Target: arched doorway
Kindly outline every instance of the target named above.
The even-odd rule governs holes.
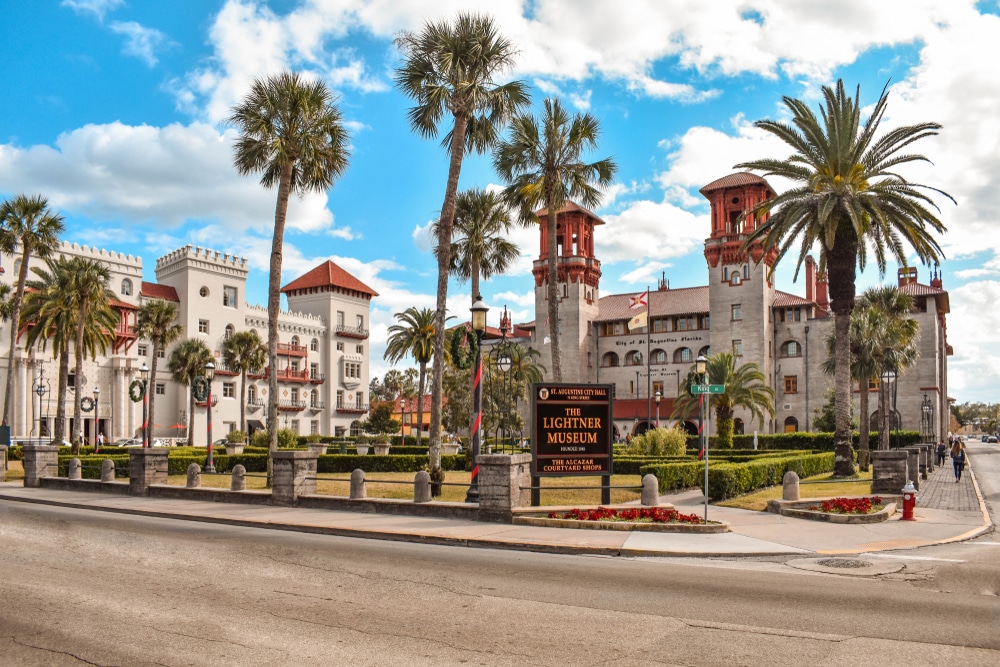
[[[790,416],[785,419],[784,424],[784,432],[789,433],[798,432],[798,420],[794,417]]]

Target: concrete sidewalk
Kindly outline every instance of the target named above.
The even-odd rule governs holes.
[[[0,502],[25,502],[156,517],[353,537],[484,548],[496,548],[556,553],[654,557],[659,556],[724,557],[805,554],[850,554],[912,548],[967,539],[991,531],[993,526],[972,473],[968,470],[961,483],[956,485],[950,468],[937,468],[920,492],[930,506],[918,503],[915,521],[901,521],[898,516],[879,524],[834,524],[709,505],[709,519],[728,522],[733,532],[722,534],[697,534],[588,530],[487,523],[463,520],[170,499],[103,495],[95,493],[24,487],[17,483],[0,483]],[[662,496],[662,502],[672,504],[680,511],[702,515],[702,495],[696,491]]]

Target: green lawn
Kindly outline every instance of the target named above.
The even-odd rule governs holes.
[[[859,496],[869,494],[872,475],[870,471],[865,473],[858,472],[857,477],[846,480],[841,479],[833,480],[832,473],[826,473],[801,480],[800,485],[800,499],[848,496]],[[717,503],[721,506],[762,511],[766,510],[767,500],[782,499],[782,486],[774,486],[756,492]],[[807,484],[803,482],[820,482]]]

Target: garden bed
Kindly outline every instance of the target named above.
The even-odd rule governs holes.
[[[786,516],[811,520],[843,524],[867,524],[883,522],[895,515],[900,496],[881,496],[882,508],[868,513],[842,513],[822,510],[823,503],[838,499],[830,498],[819,498],[795,501],[775,500],[768,501],[768,511]],[[845,499],[857,501],[871,496],[862,496]]]
[[[571,518],[559,518],[553,515],[581,512],[594,512],[598,510],[609,510],[615,512],[632,512],[643,509],[669,511],[674,509],[669,505],[662,505],[655,508],[641,508],[634,505],[621,505],[617,506],[602,506],[598,508],[551,507],[543,509],[535,507],[515,510],[513,520],[514,525],[563,528],[623,531],[709,534],[730,532],[730,525],[724,522],[692,523],[686,521],[666,522],[659,522],[635,520],[583,520]]]

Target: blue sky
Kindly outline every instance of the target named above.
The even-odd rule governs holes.
[[[391,74],[399,62],[392,35],[465,10],[489,11],[522,52],[512,76],[529,82],[536,109],[550,95],[601,120],[603,133],[594,159],[613,156],[620,171],[597,212],[609,223],[596,236],[597,255],[603,262],[602,294],[640,291],[664,273],[673,288],[706,284],[702,243],[708,231],[707,206],[696,190],[749,158],[787,156],[787,150],[752,127],[753,120],[781,117],[784,94],[817,103],[819,87],[842,78],[871,105],[888,80],[891,92],[885,127],[930,120],[944,124],[942,134],[917,147],[935,163],[906,170],[905,176],[949,191],[959,205],[940,201],[946,226],[944,284],[952,296],[947,335],[952,346],[950,395],[959,401],[1000,401],[1000,360],[994,344],[1000,324],[1000,236],[994,225],[1000,205],[1000,85],[993,63],[1000,61],[1000,25],[996,3],[961,0],[847,0],[836,3],[814,0],[655,0],[613,3],[602,0],[495,0],[491,2],[398,0],[173,1],[168,3],[119,0],[5,0],[0,71],[6,103],[0,117],[0,196],[42,192],[67,219],[66,240],[142,256],[149,281],[158,256],[189,243],[247,257],[251,267],[248,301],[264,304],[275,194],[231,167],[233,132],[223,121],[253,79],[290,67],[324,79],[335,92],[351,133],[351,167],[329,192],[293,200],[286,239],[283,282],[330,258],[380,292],[372,313],[372,372],[381,375],[386,328],[406,306],[433,306],[436,272],[427,229],[441,207],[448,162],[437,141],[421,139],[406,126],[407,100],[392,88]],[[522,247],[522,258],[511,274],[483,284],[493,321],[506,303],[517,321],[533,319],[531,264],[539,249],[535,230],[519,229],[511,237]],[[462,171],[461,188],[499,186],[487,157],[470,157]],[[460,318],[467,315],[469,285],[451,282],[450,309]],[[789,258],[779,270],[778,288],[804,295]],[[860,278],[860,288],[879,281],[871,269]],[[895,281],[895,265],[889,265],[886,280]],[[928,269],[920,267],[920,282],[928,283]]]

